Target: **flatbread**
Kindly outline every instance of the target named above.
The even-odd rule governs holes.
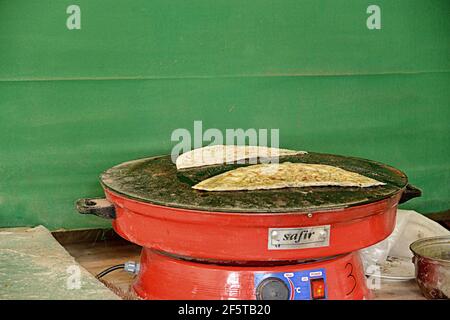
[[[368,187],[384,185],[386,184],[365,176],[336,167],[328,165],[284,162],[279,164],[259,164],[245,167],[241,167],[218,175],[205,180],[193,186],[194,189],[208,191],[233,191],[246,190],[275,189],[293,187],[330,186],[355,187]]]
[[[246,146],[224,145],[215,145],[196,149],[182,154],[176,159],[176,166],[178,170],[182,169],[205,166],[228,163],[227,164],[235,163],[241,160],[263,158],[272,158],[288,155],[304,154],[308,152],[257,146]]]

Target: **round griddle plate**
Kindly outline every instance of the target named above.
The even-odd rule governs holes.
[[[370,203],[387,198],[397,193],[407,185],[407,178],[405,174],[395,168],[373,161],[358,158],[316,153],[310,153],[283,157],[283,162],[287,161],[299,163],[325,164],[334,166],[372,178],[385,183],[387,185],[364,188],[356,187],[310,187],[247,191],[210,192],[194,190],[189,183],[184,182],[177,177],[177,169],[170,156],[154,157],[127,162],[108,169],[100,177],[104,187],[114,192],[136,200],[164,206],[186,209],[214,212],[265,213],[302,212],[333,210]]]

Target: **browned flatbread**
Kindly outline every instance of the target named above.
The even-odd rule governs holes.
[[[192,187],[195,189],[209,191],[231,191],[246,190],[275,189],[293,187],[330,186],[355,187],[367,187],[383,185],[386,184],[362,175],[329,165],[296,163],[285,162],[280,164],[260,164],[251,166],[243,167],[223,173],[205,180]]]

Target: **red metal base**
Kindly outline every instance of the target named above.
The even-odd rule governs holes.
[[[352,252],[379,242],[388,236],[394,229],[397,206],[401,193],[391,198],[368,204],[339,210],[308,213],[303,212],[254,214],[196,211],[160,206],[130,199],[105,189],[106,198],[115,204],[116,217],[113,221],[113,226],[117,233],[131,242],[156,250],[199,259],[235,261],[286,261],[327,257]],[[296,228],[325,225],[330,227],[330,238],[328,246],[297,249],[273,250],[268,248],[268,233],[270,228]]]
[[[316,262],[277,266],[229,266],[196,262],[189,261],[176,258],[144,248],[142,252],[140,272],[134,284],[134,289],[139,296],[145,299],[184,299],[188,300],[205,299],[241,299],[245,300],[274,298],[297,299],[368,299],[370,294],[366,282],[361,262],[357,253],[352,253]]]
[[[141,258],[141,270],[133,287],[139,296],[146,299],[272,299],[368,299],[369,295],[361,262],[356,251],[380,241],[387,237],[394,229],[397,206],[401,192],[390,198],[369,204],[329,211],[276,213],[258,214],[197,211],[160,206],[131,199],[105,189],[106,198],[115,205],[116,217],[113,221],[113,228],[124,238],[144,247]],[[301,247],[295,246],[301,237],[312,237],[313,232],[321,236]],[[281,239],[293,247],[277,247]],[[306,259],[319,261],[308,263],[297,263]],[[175,257],[190,257],[188,261]],[[326,243],[316,246],[324,238]]]

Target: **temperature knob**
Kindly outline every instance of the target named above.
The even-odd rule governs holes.
[[[259,300],[289,300],[289,289],[287,285],[280,279],[275,277],[270,277],[265,279],[257,286],[256,293],[256,298]]]

